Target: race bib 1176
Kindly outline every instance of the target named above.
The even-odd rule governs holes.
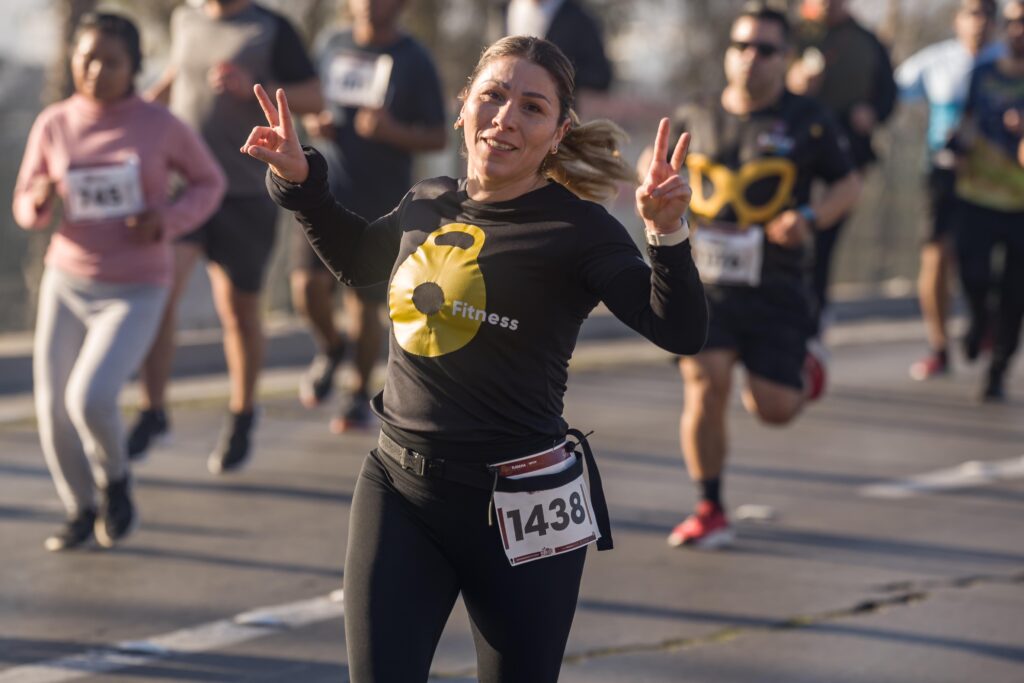
[[[695,230],[693,236],[694,259],[703,282],[710,284],[756,286],[760,284],[763,255],[764,232],[758,225],[744,230],[708,225]]]

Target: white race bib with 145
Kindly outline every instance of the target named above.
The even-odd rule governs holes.
[[[598,529],[584,477],[582,471],[577,478],[557,488],[530,492],[494,492],[494,502],[505,552],[513,566],[571,551],[597,541],[601,535]]]
[[[722,226],[717,223],[695,229],[693,236],[694,259],[703,282],[710,284],[756,286],[760,284],[764,247],[764,233],[761,227],[755,226],[742,230],[732,226]]]
[[[141,213],[144,209],[144,202],[139,164],[135,158],[116,165],[79,168],[69,169],[66,174],[67,198],[67,209],[70,220],[75,221],[107,220],[123,218]]]

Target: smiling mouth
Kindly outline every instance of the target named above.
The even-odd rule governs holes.
[[[500,151],[512,151],[518,149],[515,146],[500,142],[491,138],[483,138],[483,140],[488,147],[495,150]]]

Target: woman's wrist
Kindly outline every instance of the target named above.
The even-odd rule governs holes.
[[[689,236],[689,226],[684,216],[672,229],[668,229],[645,222],[645,234],[647,243],[653,246],[673,246],[687,240]]]

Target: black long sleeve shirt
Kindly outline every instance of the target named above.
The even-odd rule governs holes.
[[[436,178],[416,184],[391,213],[370,223],[339,205],[328,191],[324,158],[309,150],[310,176],[302,185],[291,184],[268,172],[268,190],[279,205],[295,212],[313,248],[337,278],[355,287],[389,280],[390,350],[384,391],[372,403],[386,430],[410,448],[451,458],[487,462],[541,448],[564,435],[566,427],[562,414],[568,366],[582,322],[601,300],[620,320],[668,351],[684,354],[698,352],[705,340],[708,318],[703,289],[687,243],[649,249],[653,269],[646,264],[624,227],[597,204],[581,199],[555,182],[506,202],[482,203],[468,197],[464,179]]]

